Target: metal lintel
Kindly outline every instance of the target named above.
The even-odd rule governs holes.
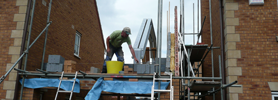
[[[151,49],[152,48],[156,47],[156,39],[154,30],[153,25],[152,19],[144,19],[141,25],[141,27],[138,33],[137,37],[133,46],[134,50],[138,49],[137,50],[137,52],[135,52],[136,56],[137,58],[142,59],[144,58],[144,53],[145,55],[146,46],[149,39],[150,45]],[[137,54],[136,53],[139,53],[140,50],[140,54],[139,55]]]

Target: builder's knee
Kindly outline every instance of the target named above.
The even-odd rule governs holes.
[[[118,55],[117,60],[123,62],[124,60],[125,59],[121,56],[119,56]]]
[[[109,56],[106,56],[105,61],[111,61],[112,57],[111,59]]]

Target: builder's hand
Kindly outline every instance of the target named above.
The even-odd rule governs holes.
[[[135,59],[134,59],[138,64],[139,62],[139,61],[135,56]]]
[[[111,49],[107,48],[107,53],[111,51],[109,50]]]

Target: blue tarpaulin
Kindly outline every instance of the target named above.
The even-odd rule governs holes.
[[[58,87],[59,85],[60,80],[59,79],[55,79],[41,78],[32,78],[30,79],[25,79],[24,86],[25,87],[34,89],[38,88],[49,87]],[[72,89],[73,81],[62,81],[60,88],[67,91],[71,91]],[[76,81],[75,85],[74,90],[73,92],[78,93],[80,93],[80,86],[79,82],[80,83],[78,79],[76,79]],[[22,78],[20,81],[21,85],[22,83]]]
[[[86,94],[85,100],[98,100],[100,96],[102,91],[117,93],[131,93],[146,94],[150,94],[151,92],[151,88],[153,84],[153,82],[138,82],[120,81],[104,81],[103,78],[99,78],[87,95]],[[159,89],[166,89],[170,82],[161,82],[161,88]],[[157,90],[158,83],[157,81],[155,84],[156,87],[155,87]]]

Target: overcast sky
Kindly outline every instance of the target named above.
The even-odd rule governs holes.
[[[113,31],[117,30],[121,30],[125,27],[130,27],[131,29],[131,34],[133,35],[129,35],[133,46],[135,41],[143,19],[147,18],[151,18],[153,22],[154,28],[157,37],[157,29],[158,7],[158,0],[97,0],[97,5],[100,18],[100,20],[104,38],[104,41]],[[163,4],[162,27],[162,52],[161,56],[165,58],[167,51],[166,53],[167,45],[166,47],[167,35],[167,12],[169,9],[169,1],[171,1],[170,4],[170,32],[174,34],[174,10],[175,6],[177,6],[178,18],[179,21],[180,9],[180,0],[163,0]],[[185,22],[185,33],[192,33],[193,31],[193,4],[194,2],[195,10],[195,17],[197,16],[197,0],[184,0],[185,2],[184,6]],[[125,43],[121,46],[123,47],[125,62],[130,64],[133,63],[133,59],[131,59],[131,53],[126,43]],[[192,44],[193,42],[193,37],[192,35],[190,36],[186,36],[189,38],[186,38],[185,44]],[[195,18],[195,28],[195,32],[197,32],[197,18]],[[116,56],[114,56],[112,60],[116,60]]]

